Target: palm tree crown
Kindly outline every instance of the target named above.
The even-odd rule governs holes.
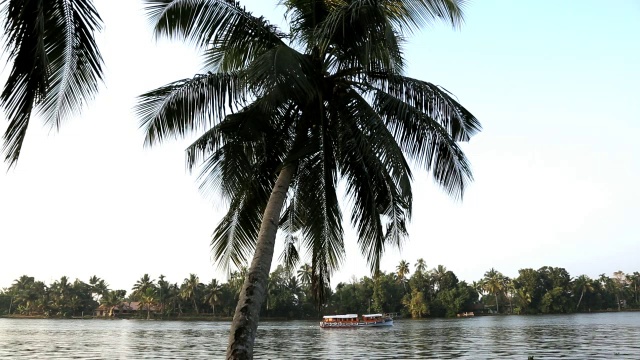
[[[347,193],[353,203],[351,219],[358,232],[360,248],[375,270],[386,245],[400,245],[406,235],[406,223],[411,211],[411,172],[408,159],[431,171],[436,181],[452,196],[460,198],[472,175],[467,160],[456,142],[467,140],[481,128],[478,121],[440,87],[402,75],[403,63],[400,28],[412,29],[434,17],[451,17],[455,25],[460,21],[456,1],[423,1],[416,9],[406,3],[357,1],[341,2],[301,0],[284,2],[292,22],[288,35],[262,18],[255,17],[235,3],[224,1],[183,1],[147,0],[148,11],[158,35],[179,36],[207,47],[205,55],[210,72],[170,84],[142,95],[137,110],[147,134],[146,143],[152,144],[170,136],[205,130],[204,134],[187,149],[188,166],[192,168],[204,160],[202,188],[217,188],[230,205],[212,240],[214,258],[223,266],[244,264],[254,249],[261,218],[280,169],[291,169],[291,180],[281,226],[285,232],[302,234],[302,242],[312,255],[313,278],[324,283],[343,260],[342,216],[336,191],[338,178],[347,179]],[[351,23],[350,36],[344,36],[344,23]]]

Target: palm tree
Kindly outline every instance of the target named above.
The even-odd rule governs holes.
[[[160,304],[160,313],[164,316],[165,309],[165,305],[170,298],[170,286],[169,282],[165,280],[165,276],[161,274],[159,277],[157,284],[158,296],[158,300]]]
[[[306,288],[311,285],[312,279],[312,269],[310,265],[305,263],[301,266],[297,272],[297,276],[300,280],[302,286]]]
[[[575,279],[574,284],[575,291],[581,293],[579,300],[576,307],[576,310],[578,310],[581,302],[586,291],[587,292],[593,292],[594,290],[593,286],[592,281],[588,276],[584,275],[580,275],[579,277]]]
[[[189,278],[185,278],[181,290],[181,294],[184,299],[191,299],[193,303],[194,309],[196,314],[200,313],[199,312],[197,304],[197,299],[199,290],[202,285],[199,280],[198,276],[192,273]]]
[[[130,295],[134,298],[138,298],[143,294],[145,293],[148,288],[154,288],[155,286],[154,282],[155,280],[150,278],[149,274],[145,274],[138,280],[137,280],[132,289],[132,295]]]
[[[92,297],[97,301],[108,291],[108,286],[109,286],[105,281],[104,279],[101,279],[95,275],[91,277],[90,276],[89,283],[91,286]]]
[[[205,131],[187,150],[187,167],[193,170],[203,159],[202,187],[206,190],[219,190],[230,208],[216,229],[212,240],[213,256],[220,266],[243,265],[253,256],[231,326],[228,358],[251,358],[259,313],[265,298],[277,231],[280,226],[290,236],[296,235],[311,256],[312,286],[318,304],[323,302],[330,275],[344,260],[342,214],[336,190],[339,178],[345,179],[352,209],[351,220],[358,233],[358,243],[374,274],[386,246],[399,246],[406,236],[406,223],[412,207],[410,160],[430,172],[448,194],[460,199],[472,176],[468,162],[457,142],[466,141],[481,128],[479,122],[446,91],[430,83],[403,76],[402,30],[413,31],[440,18],[457,25],[463,20],[459,0],[373,1],[283,0],[291,26],[288,33],[243,9],[237,2],[224,0],[195,1],[145,0],[156,35],[182,38],[206,48],[206,73],[153,90],[141,96],[136,110],[146,133],[145,143],[149,146],[170,137]],[[287,257],[296,258],[294,250]]]
[[[121,304],[124,299],[121,295],[121,291],[107,291],[100,299],[100,303],[105,306],[108,310],[108,315],[109,317],[113,316],[113,311],[115,307]]]
[[[510,278],[506,276],[503,276],[502,279],[503,286],[503,290],[508,298],[509,302],[509,305],[510,313],[513,314],[513,303],[512,301],[515,290],[515,285],[513,279]]]
[[[427,270],[427,266],[425,261],[423,258],[419,258],[416,263],[415,266],[415,272],[418,273],[423,273]]]
[[[139,295],[139,309],[143,309],[146,308],[147,312],[147,320],[151,319],[150,316],[151,307],[155,305],[157,301],[157,295],[155,287],[147,287],[144,292]]]
[[[532,297],[530,293],[528,292],[527,292],[526,288],[517,288],[515,292],[515,296],[516,300],[519,305],[520,308],[522,309],[526,312],[528,308],[532,301]]]
[[[216,279],[212,279],[210,283],[206,285],[205,290],[205,303],[209,304],[212,308],[212,313],[215,317],[215,305],[220,301],[220,297],[222,289],[220,284],[218,283]]]
[[[396,268],[398,280],[400,282],[403,284],[403,287],[406,291],[406,284],[405,286],[406,281],[406,277],[410,272],[410,268],[409,270],[410,265],[407,261],[403,260],[401,260],[399,264]]]
[[[13,64],[0,97],[0,103],[4,108],[9,125],[3,136],[4,143],[2,149],[10,166],[14,165],[18,159],[32,114],[37,111],[43,115],[45,123],[55,129],[59,127],[62,120],[78,112],[84,104],[94,96],[102,79],[102,69],[103,61],[94,38],[94,32],[101,30],[102,22],[91,0],[52,0],[40,1],[4,0],[2,9],[4,21],[5,39],[5,52]]]
[[[504,288],[504,279],[503,281],[504,276],[493,268],[492,267],[489,271],[484,274],[484,282],[485,290],[489,293],[495,295],[496,305],[496,313],[499,313],[499,305],[498,298],[499,294]]]
[[[446,267],[442,265],[438,265],[437,267],[431,270],[434,286],[438,285],[436,286],[439,290],[441,287],[441,282],[447,271]]]

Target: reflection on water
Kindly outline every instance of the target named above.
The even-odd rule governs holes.
[[[315,321],[263,322],[260,326],[254,357],[262,359],[325,359],[329,358],[404,359],[482,359],[509,358],[526,359],[529,355],[539,359],[560,357],[570,359],[640,359],[640,313],[610,313],[549,316],[505,316],[442,320],[398,320],[391,328],[320,329]],[[225,352],[229,322],[193,322],[129,320],[32,320],[0,319],[0,359],[189,359],[222,358]]]

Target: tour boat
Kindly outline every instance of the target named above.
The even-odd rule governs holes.
[[[393,326],[393,320],[391,316],[384,314],[367,314],[358,319],[358,314],[348,314],[344,315],[335,315],[323,316],[323,320],[319,323],[321,328],[344,328],[367,327],[376,327]]]

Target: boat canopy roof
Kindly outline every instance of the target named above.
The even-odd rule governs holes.
[[[348,314],[344,315],[335,315],[323,316],[324,319],[331,319],[329,318],[338,319],[344,319],[357,318],[357,314]]]
[[[365,318],[374,317],[381,317],[384,315],[382,314],[367,314],[362,316]]]

